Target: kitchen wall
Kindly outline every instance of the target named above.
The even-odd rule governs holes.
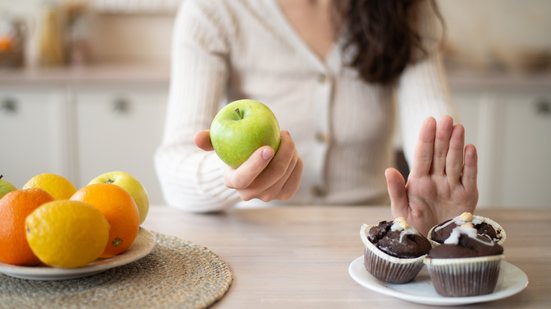
[[[541,0],[516,1],[512,0],[460,0],[439,0],[438,2],[448,27],[448,58],[454,60],[458,63],[471,66],[479,69],[506,68],[517,70],[522,70],[524,65],[528,65],[528,61],[545,61],[548,69],[551,53],[551,1]]]
[[[40,29],[44,12],[48,5],[64,3],[87,3],[92,9],[86,14],[85,29],[92,45],[93,57],[93,62],[125,62],[156,63],[167,67],[170,60],[170,46],[173,22],[178,5],[183,0],[54,0],[50,1],[38,0],[19,0],[15,2],[11,0],[0,0],[0,14],[7,13],[11,16],[25,19],[28,26],[26,53],[27,65],[34,66],[37,62],[37,50]]]
[[[96,27],[93,32],[94,54],[97,60],[135,62],[133,61],[158,63],[162,65],[168,65],[170,58],[170,51],[173,21],[173,16],[161,15],[114,15],[108,14],[95,17]]]
[[[516,1],[512,0],[487,0],[483,1],[473,0],[437,0],[447,24],[448,35],[447,54],[450,63],[482,69],[502,68],[519,69],[526,57],[544,61],[551,51],[551,1],[539,0]],[[173,19],[177,4],[183,0],[87,0],[104,12],[94,15],[92,36],[96,59],[104,61],[135,61],[156,62],[164,64],[169,63],[170,45]],[[44,2],[43,0],[0,0],[0,12],[4,10],[20,15],[37,17]],[[159,10],[139,9],[145,3],[157,3]],[[131,11],[132,4],[136,4],[135,14],[124,13],[125,9]]]

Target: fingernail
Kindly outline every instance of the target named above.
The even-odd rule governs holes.
[[[269,160],[273,157],[274,153],[272,149],[268,147],[264,149],[263,149],[261,153],[262,158],[265,160]]]

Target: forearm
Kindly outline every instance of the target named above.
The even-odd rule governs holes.
[[[176,18],[173,42],[171,85],[163,140],[155,155],[155,164],[166,202],[171,206],[197,212],[208,212],[221,210],[237,203],[238,199],[235,191],[225,186],[223,176],[226,167],[213,152],[205,152],[194,146],[193,137],[197,132],[208,128],[225,95],[228,76],[227,61],[228,48],[220,32],[224,28],[219,19],[214,17],[209,3],[198,1],[185,1]]]
[[[440,55],[436,53],[418,63],[407,68],[400,80],[398,87],[397,96],[401,132],[404,151],[409,164],[412,165],[413,156],[421,125],[427,117],[432,116],[438,119],[445,115],[449,115],[455,118],[457,115],[454,107],[451,101],[448,89],[447,81],[441,60]]]
[[[188,146],[168,145],[159,148],[155,157],[155,163],[158,175],[163,189],[163,193],[167,203],[170,206],[194,212],[210,212],[223,210],[234,205],[240,200],[236,191],[228,188],[224,185],[224,174],[226,167],[213,152],[203,152],[199,150],[192,149]]]

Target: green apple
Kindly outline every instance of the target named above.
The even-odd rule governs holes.
[[[114,184],[126,190],[133,198],[138,208],[139,213],[140,217],[140,224],[144,222],[144,221],[147,216],[149,208],[149,200],[148,195],[145,189],[139,181],[135,177],[130,174],[126,172],[120,171],[112,171],[100,175],[90,181],[89,184],[101,183]]]
[[[0,198],[1,198],[8,193],[17,189],[14,185],[7,181],[3,179],[3,175],[0,175]]]
[[[210,129],[210,137],[213,148],[221,160],[233,168],[237,168],[250,157],[253,152],[262,146],[267,145],[277,151],[280,143],[280,131],[278,122],[272,111],[264,104],[255,100],[245,99],[232,102],[228,104],[219,111],[213,120]]]

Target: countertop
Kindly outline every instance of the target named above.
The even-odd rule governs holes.
[[[24,86],[72,85],[89,85],[98,84],[131,83],[168,85],[170,80],[170,69],[169,64],[108,63],[107,63],[101,63],[93,65],[78,67],[36,68],[10,69],[0,69],[0,85]],[[472,91],[489,90],[510,91],[529,90],[546,90],[551,89],[551,72],[533,73],[534,74],[506,72],[479,72],[470,70],[453,68],[447,70],[447,75],[452,91],[474,90]]]
[[[229,264],[235,277],[230,289],[215,307],[222,308],[426,308],[426,306],[393,298],[362,287],[348,275],[348,265],[363,253],[363,246],[359,236],[360,224],[388,220],[390,215],[389,207],[357,206],[337,206],[331,207],[309,206],[288,206],[269,208],[234,209],[218,214],[193,214],[169,207],[153,206],[143,226],[152,231],[175,236],[208,247]],[[477,214],[489,217],[500,223],[507,233],[507,239],[504,245],[506,261],[516,266],[526,273],[530,283],[522,292],[507,298],[491,302],[472,305],[467,308],[545,308],[551,303],[549,288],[551,284],[551,228],[551,209],[490,209],[479,209]]]
[[[103,63],[94,65],[69,67],[33,68],[12,69],[0,68],[0,85],[19,86],[34,86],[77,85],[91,85],[102,84],[111,85],[114,83],[130,83],[168,85],[170,78],[170,69],[168,65],[154,64],[118,63]]]

